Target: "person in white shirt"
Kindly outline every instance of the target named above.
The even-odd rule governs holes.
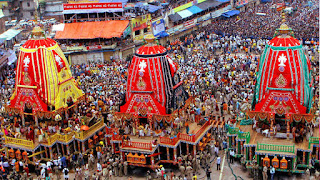
[[[67,167],[65,167],[62,172],[63,172],[64,176],[64,179],[67,180],[69,179],[69,171]]]
[[[17,159],[12,159],[11,162],[11,166],[13,166],[14,168],[16,160]]]
[[[51,167],[53,164],[53,162],[49,161],[47,163],[47,168],[50,169],[51,169]]]
[[[19,169],[21,173],[23,170],[24,163],[21,161],[19,161]]]
[[[219,152],[219,147],[217,146],[215,146],[214,151],[215,151],[215,155],[218,156]]]
[[[111,168],[109,171],[109,177],[111,180],[113,172]]]
[[[58,159],[54,159],[53,162],[53,163],[55,166],[59,166]]]
[[[231,149],[230,152],[230,163],[233,163],[234,159],[235,153],[233,149]]]
[[[220,170],[221,159],[218,155],[217,160],[217,170]]]
[[[270,171],[271,176],[271,180],[273,180],[274,179],[275,169],[273,166],[271,166]]]
[[[46,174],[45,173],[45,168],[41,167],[41,169],[40,174],[42,179],[45,179],[46,175],[45,177]]]
[[[84,176],[85,174],[85,179],[88,179],[90,174],[89,170],[89,166],[87,163],[85,166]]]
[[[58,163],[59,169],[62,169],[62,165],[61,158],[59,155],[58,159]]]
[[[81,167],[79,166],[77,166],[76,171],[77,175],[80,175],[82,171]]]
[[[102,171],[102,167],[100,163],[101,162],[97,162],[97,172],[101,172]]]

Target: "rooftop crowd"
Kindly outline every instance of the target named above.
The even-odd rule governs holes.
[[[248,37],[257,39],[260,38],[269,39],[269,40],[273,37],[275,29],[278,28],[282,21],[281,12],[277,12],[276,8],[270,8],[274,5],[270,3],[265,3],[257,5],[253,8],[248,8],[246,12],[241,12],[239,16],[235,17],[225,20],[216,20],[217,25],[213,27],[217,33],[228,35],[238,35],[242,37]],[[304,41],[313,39],[315,41],[319,39],[319,20],[318,16],[319,12],[319,5],[318,1],[313,0],[312,2],[313,6],[308,6],[306,1],[300,0],[295,0],[287,6],[293,8],[292,13],[288,13],[286,19],[288,24],[294,31],[295,38],[299,39],[303,39]],[[265,13],[265,15],[259,15],[255,13]]]
[[[269,4],[262,4],[240,14],[238,18],[220,19],[209,25],[200,28],[171,42],[166,45],[170,55],[179,65],[178,72],[183,80],[186,91],[191,95],[196,97],[196,112],[205,115],[213,113],[232,117],[246,108],[250,108],[256,76],[256,70],[260,56],[266,44],[273,36],[275,29],[280,26],[280,15],[274,10],[269,8]],[[122,103],[126,87],[127,70],[131,61],[112,59],[107,63],[95,63],[71,65],[72,72],[79,86],[86,94],[89,101],[81,104],[79,114],[74,117],[74,121],[81,116],[88,116],[92,118],[92,114],[102,113],[108,120],[112,121],[111,113],[119,111],[119,107]],[[303,1],[294,1],[292,7],[297,7],[297,11],[287,17],[288,24],[294,31],[295,37],[302,40],[306,54],[311,61],[314,83],[315,97],[314,102],[318,102],[319,98],[319,49],[318,39],[319,23],[316,17],[319,10],[301,6]],[[104,157],[94,157],[90,155],[86,158],[87,164],[82,163],[82,155],[78,155],[73,159],[81,163],[74,166],[79,179],[83,177],[79,175],[84,173],[86,177],[94,178],[108,174],[119,175],[119,171],[124,172],[127,165],[123,163],[119,166],[119,157],[110,155],[110,149],[104,148]],[[1,125],[7,125],[6,118],[10,118],[3,110],[3,105],[8,102],[14,88],[15,66],[4,66],[0,79],[1,90],[0,94],[1,118]],[[10,168],[18,167],[15,172],[24,170],[29,175],[23,163],[16,166],[16,161],[1,158],[6,174]],[[39,166],[37,170],[38,176],[47,177],[44,167]],[[55,162],[57,167],[61,166],[60,170],[66,175],[65,165],[60,161]],[[102,174],[89,174],[90,169],[97,169]],[[256,12],[265,12],[266,16],[255,15]],[[104,164],[108,167],[106,172],[101,172]],[[315,109],[319,109],[318,104]],[[46,164],[46,168],[51,167]],[[24,168],[19,169],[20,165]]]

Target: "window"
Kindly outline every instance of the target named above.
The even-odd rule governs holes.
[[[144,28],[144,33],[147,33],[148,32],[148,28]]]
[[[34,16],[34,12],[30,12],[30,15],[33,16]]]
[[[135,35],[137,36],[140,35],[140,30],[136,30],[138,31],[135,31]]]
[[[27,1],[27,6],[30,7],[30,3],[28,2]]]

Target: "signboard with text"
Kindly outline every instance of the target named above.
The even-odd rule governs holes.
[[[76,10],[93,9],[122,9],[122,3],[120,2],[113,2],[111,3],[77,3],[67,4],[63,4],[63,9],[66,10]]]
[[[102,46],[100,45],[94,45],[92,46],[88,46],[85,48],[89,51],[90,50],[97,50],[102,48]]]
[[[156,36],[160,34],[161,32],[165,31],[165,24],[163,19],[160,19],[160,20],[152,22],[152,28],[154,36]]]
[[[72,3],[99,3],[99,0],[68,0],[67,3],[71,4]]]

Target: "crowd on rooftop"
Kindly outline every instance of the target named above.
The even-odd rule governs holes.
[[[277,11],[276,7],[271,8],[273,4],[269,3],[264,3],[256,6],[252,8],[248,8],[246,12],[242,12],[236,17],[230,18],[226,20],[222,20],[220,19],[215,21],[216,25],[212,26],[217,34],[231,35],[235,36],[238,35],[247,38],[252,38],[257,39],[261,38],[269,40],[273,38],[275,29],[280,27],[279,26],[282,22],[282,17],[281,12]],[[306,1],[296,0],[288,6],[293,7],[292,13],[286,13],[286,22],[294,31],[294,35],[297,39],[306,41],[309,40],[318,41],[319,37],[319,19],[317,15],[319,12],[319,3],[315,1],[311,1],[314,6],[308,6]],[[265,15],[257,14],[255,13],[265,13]]]
[[[262,4],[254,8],[240,14],[239,18],[221,19],[166,44],[169,54],[179,65],[178,72],[183,80],[185,88],[189,95],[196,97],[196,103],[191,106],[186,113],[186,117],[179,119],[192,119],[191,111],[207,116],[213,114],[226,117],[232,122],[236,115],[250,107],[256,78],[256,69],[263,49],[273,35],[275,30],[280,24],[281,19],[279,13],[269,8],[269,4]],[[74,113],[69,121],[57,123],[44,127],[33,129],[28,126],[23,128],[19,123],[22,119],[16,118],[4,112],[3,106],[8,103],[14,89],[15,65],[5,66],[0,77],[0,86],[1,126],[10,129],[6,135],[15,137],[17,133],[23,131],[22,134],[33,134],[31,139],[41,142],[42,134],[64,131],[69,127],[75,130],[82,124],[81,117],[91,118],[95,115],[105,116],[109,124],[113,124],[114,120],[111,114],[118,111],[122,103],[126,88],[127,71],[130,61],[111,59],[111,63],[95,63],[71,65],[72,72],[79,86],[86,95],[88,101],[79,104],[78,114]],[[295,37],[303,42],[305,52],[311,61],[315,94],[314,102],[319,102],[319,48],[318,39],[319,23],[316,16],[319,10],[301,6],[303,1],[294,1],[292,7],[297,7],[297,11],[287,17],[288,24],[294,31]],[[73,166],[79,179],[83,177],[99,178],[123,174],[127,173],[125,162],[120,162],[120,157],[111,155],[111,150],[102,145],[102,149],[97,149],[86,157],[81,154],[70,156],[69,161]],[[38,163],[36,172],[45,179],[52,172],[59,178],[62,171],[65,178],[69,169],[57,155],[52,165]],[[25,162],[1,157],[1,163],[5,170],[1,172],[3,178],[8,178],[14,168],[15,173],[20,172],[23,177],[28,176],[29,170]],[[193,164],[193,158],[186,157],[180,157],[186,169],[190,165],[194,169],[200,168]],[[130,134],[135,131],[129,123],[119,127],[124,130],[123,134]],[[222,136],[215,145],[219,149],[224,149],[222,141],[226,139]],[[209,158],[202,159],[202,164],[210,163],[210,156],[207,152],[201,155]],[[258,12],[266,12],[266,16],[255,15]],[[151,134],[147,132],[138,133],[142,136]],[[98,152],[104,152],[101,158]],[[319,109],[317,103],[314,108]],[[173,131],[168,128],[166,132]],[[184,178],[173,177],[180,180]],[[93,169],[99,172],[93,173]]]

